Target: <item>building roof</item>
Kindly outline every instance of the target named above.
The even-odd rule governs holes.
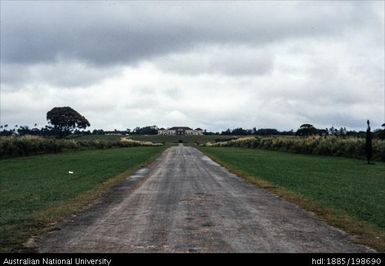
[[[201,131],[203,130],[201,128],[197,128],[194,130]]]
[[[191,128],[187,127],[171,127],[173,128],[169,128],[169,130],[176,130],[180,129],[187,130],[193,130]]]

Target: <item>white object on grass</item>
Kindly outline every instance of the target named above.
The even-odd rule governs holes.
[[[74,172],[72,171],[68,171],[69,174],[74,174]]]

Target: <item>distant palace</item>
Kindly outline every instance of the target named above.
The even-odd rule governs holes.
[[[161,128],[158,131],[158,135],[203,135],[203,130],[199,128],[195,129],[195,130],[191,128],[187,127],[172,127],[167,129]]]

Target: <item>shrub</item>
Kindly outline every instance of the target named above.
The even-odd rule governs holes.
[[[123,138],[119,141],[104,141],[98,140],[82,141],[78,141],[71,139],[57,139],[45,138],[37,136],[30,136],[26,135],[21,137],[14,136],[8,137],[0,137],[0,158],[23,156],[50,153],[57,153],[65,151],[76,151],[90,149],[105,149],[123,147],[146,146],[160,146],[164,144],[143,141],[139,141]]]
[[[231,147],[257,148],[288,152],[308,154],[340,156],[354,158],[359,158],[361,159],[365,157],[365,143],[364,139],[353,137],[343,138],[335,136],[314,136],[304,137],[282,136],[275,136],[271,137],[247,137],[239,138],[235,140],[231,140],[213,143],[208,143],[204,145],[208,146]],[[373,141],[373,159],[378,160],[385,161],[385,141],[377,139]]]

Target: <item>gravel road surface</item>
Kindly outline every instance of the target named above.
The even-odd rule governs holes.
[[[56,229],[42,237],[39,247],[39,252],[371,252],[368,248],[353,243],[347,234],[316,219],[314,215],[274,195],[247,182],[218,165],[195,148],[180,145],[168,149],[153,163],[148,168],[142,169],[106,194],[100,201],[83,213],[69,218],[57,225]]]

